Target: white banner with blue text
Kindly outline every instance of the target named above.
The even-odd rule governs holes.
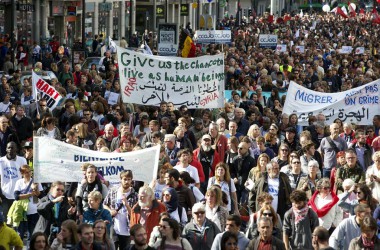
[[[55,181],[72,182],[80,182],[84,177],[80,167],[83,163],[91,163],[95,165],[98,171],[104,178],[112,183],[120,182],[119,175],[124,170],[132,170],[133,174],[135,180],[143,181],[149,184],[156,176],[158,166],[160,146],[124,153],[114,153],[94,151],[72,145],[47,137],[34,137],[34,177],[36,182],[41,183],[50,183]]]
[[[224,58],[223,54],[211,56],[205,56],[194,58],[169,57],[149,55],[117,47],[120,80],[122,97],[124,102],[138,104],[158,106],[162,101],[171,102],[176,106],[186,105],[189,108],[218,108],[224,106]]]
[[[325,93],[313,91],[291,82],[287,94],[285,104],[283,109],[283,113],[290,114],[295,113],[298,117],[298,125],[308,125],[308,117],[323,113],[326,117],[326,123],[330,124],[337,118],[344,122],[352,123],[360,125],[372,125],[372,120],[374,116],[380,114],[379,95],[380,80],[377,80],[362,86],[345,91],[336,93]]]

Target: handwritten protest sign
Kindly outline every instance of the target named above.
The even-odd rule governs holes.
[[[55,109],[57,105],[58,105],[62,98],[62,97],[55,88],[46,82],[33,71],[32,72],[32,81],[33,95],[35,100],[39,100],[43,97],[47,102],[47,107],[51,110]]]
[[[347,91],[335,93],[325,93],[313,91],[291,82],[287,95],[283,110],[283,113],[291,114],[293,113],[297,114],[299,119],[298,122],[299,125],[308,125],[308,117],[322,112],[326,117],[327,121],[332,121],[337,118],[341,119],[344,122],[348,122],[363,125],[368,125],[372,124],[373,116],[380,113],[379,97],[380,79],[367,84]]]
[[[124,102],[157,106],[163,101],[168,101],[172,102],[177,106],[185,105],[189,108],[216,108],[224,106],[223,94],[224,88],[224,58],[223,54],[212,56],[205,56],[194,58],[181,58],[165,57],[143,54],[117,47],[120,79],[122,91],[122,97]]]
[[[158,146],[136,151],[125,153],[117,153],[101,152],[90,150],[72,145],[47,137],[34,137],[34,177],[36,182],[41,183],[48,183],[56,181],[73,182],[79,182],[84,178],[80,166],[85,163],[93,163],[97,168],[98,172],[101,172],[105,179],[114,183],[119,181],[119,173],[128,169],[133,171],[134,179],[149,183],[156,175],[158,167],[159,155],[160,147]]]

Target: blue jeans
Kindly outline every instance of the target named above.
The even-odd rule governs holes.
[[[331,169],[327,169],[323,168],[322,170],[323,172],[322,173],[322,177],[324,178],[327,177],[325,178],[330,178],[331,172],[332,170]]]

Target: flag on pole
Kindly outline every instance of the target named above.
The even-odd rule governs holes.
[[[349,11],[350,15],[350,17],[353,17],[351,18],[356,17],[356,13],[352,5],[349,3],[348,6]]]
[[[343,17],[344,18],[348,18],[347,14],[345,13],[344,12],[340,7],[337,7],[336,10],[336,14],[337,14]]]
[[[38,75],[33,71],[32,72],[32,86],[33,96],[36,101],[38,101],[42,98],[46,100],[47,104],[47,106],[51,111],[57,107],[60,103],[63,100],[61,95],[60,94],[55,88],[45,81]],[[39,111],[37,107],[37,111],[39,114]]]

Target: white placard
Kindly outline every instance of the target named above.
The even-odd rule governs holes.
[[[352,46],[342,46],[341,50],[340,51],[341,54],[347,54],[351,53],[353,49]]]
[[[224,106],[224,100],[223,95],[225,82],[224,69],[224,54],[191,58],[168,57],[148,55],[125,49],[118,47],[118,60],[120,80],[123,102],[147,105],[159,106],[162,101],[172,102],[177,106],[185,105],[189,108],[218,108]]]
[[[365,48],[363,47],[357,47],[355,50],[355,54],[364,54],[365,50]]]
[[[111,92],[109,94],[108,100],[108,104],[113,105],[118,103],[119,98],[120,94],[119,93]]]
[[[283,113],[289,114],[296,113],[299,119],[297,124],[302,125],[308,125],[308,117],[312,115],[316,116],[319,113],[323,113],[326,117],[326,121],[332,122],[334,119],[339,118],[344,122],[348,122],[363,125],[372,125],[372,118],[380,113],[379,93],[380,79],[367,84],[347,91],[335,93],[323,93],[310,90],[292,82],[289,87],[283,110]]]
[[[298,46],[295,46],[295,52],[298,53],[304,53],[305,51],[305,47],[302,45]]]
[[[276,50],[276,51],[281,52],[286,52],[287,50],[286,44],[279,44],[281,45],[277,45]]]
[[[114,153],[94,151],[72,145],[47,137],[34,137],[34,147],[33,149],[34,157],[33,161],[35,181],[39,183],[50,183],[55,181],[72,182],[79,182],[84,178],[80,166],[85,163],[93,163],[97,168],[98,172],[101,172],[104,178],[111,182],[117,182],[120,180],[119,175],[121,171],[129,169],[133,171],[134,180],[139,180],[148,183],[156,177],[158,166],[160,147],[158,146],[126,153]]]

